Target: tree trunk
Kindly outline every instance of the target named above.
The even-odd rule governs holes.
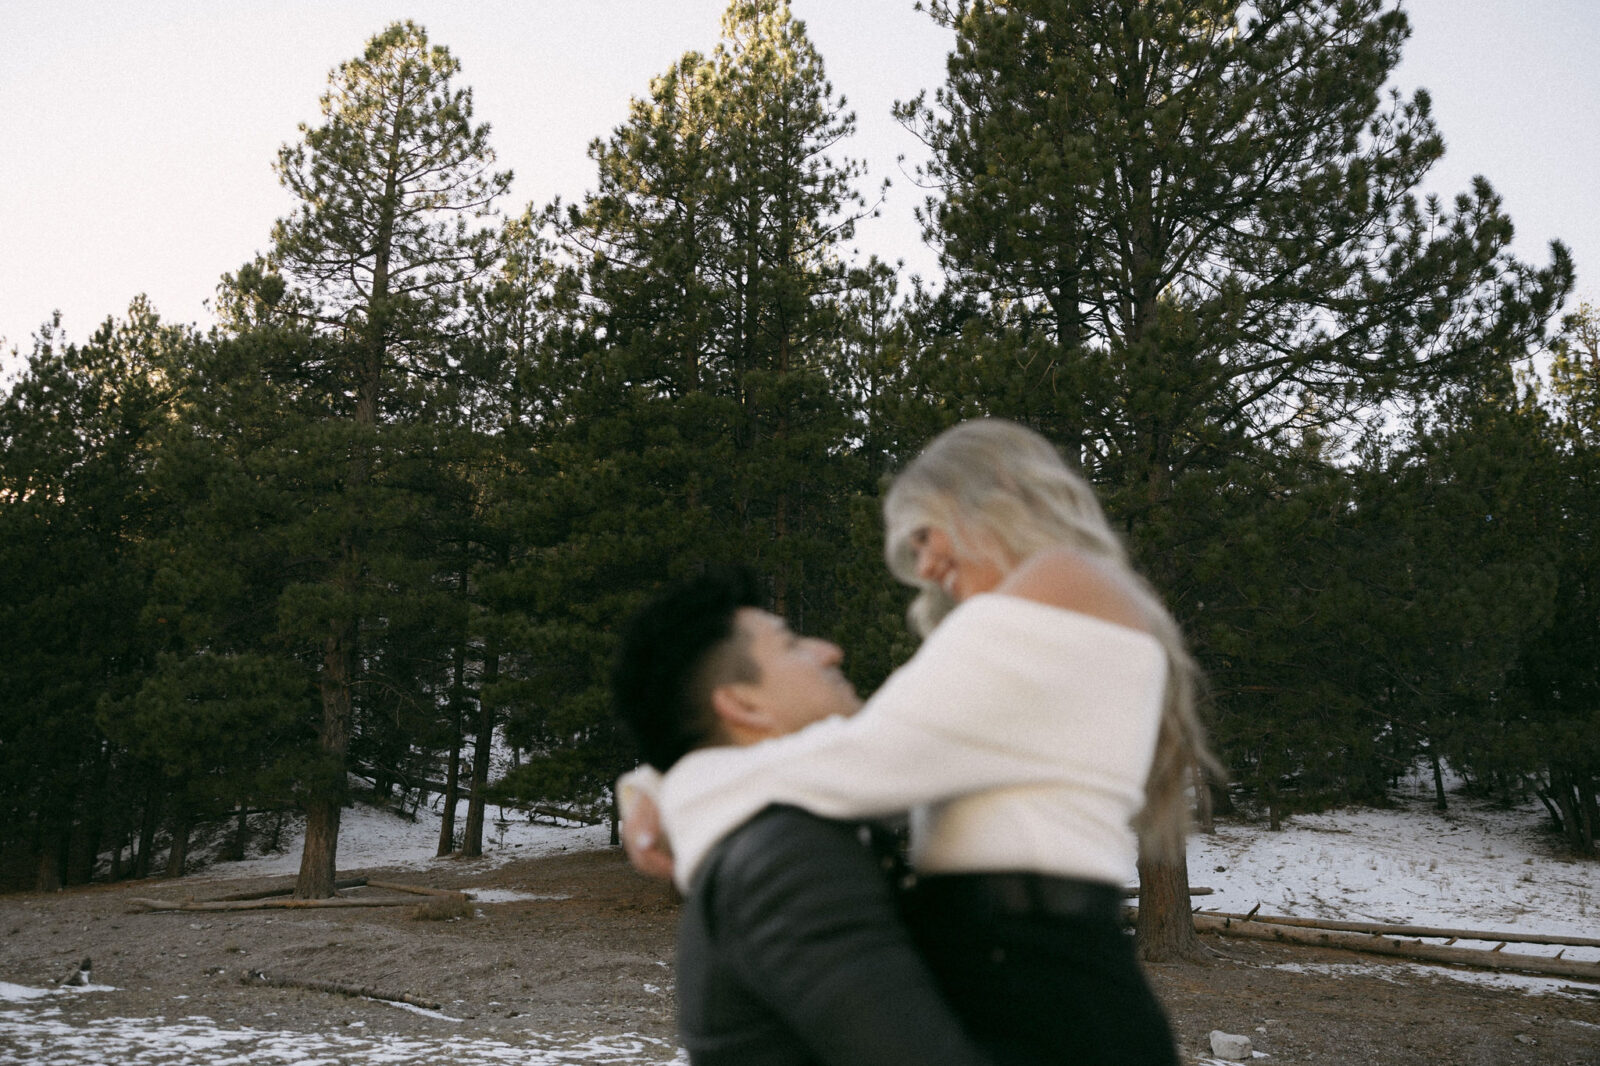
[[[341,813],[347,787],[345,772],[351,725],[351,688],[356,624],[348,621],[339,623],[326,640],[321,684],[323,715],[318,737],[323,763],[306,803],[306,836],[295,893],[297,899],[329,898],[335,894],[336,850]]]
[[[1563,815],[1552,800],[1551,788],[1541,785],[1535,789],[1535,794],[1544,806],[1552,821],[1552,825],[1555,831],[1564,835],[1565,831]]]
[[[1581,838],[1579,842],[1579,853],[1590,857],[1596,854],[1595,836],[1596,830],[1600,828],[1600,807],[1592,779],[1580,779],[1577,788],[1579,809],[1581,813]]]
[[[790,612],[788,576],[785,555],[782,551],[787,535],[788,493],[780,489],[775,506],[773,539],[779,550],[779,563],[772,571],[774,613],[785,618],[795,618]],[[794,619],[793,623],[799,632],[804,632],[802,620]],[[774,439],[781,439],[781,430],[774,434]]]
[[[159,823],[163,794],[158,781],[153,781],[149,787],[141,819],[140,831],[137,854],[134,858],[132,875],[134,879],[143,879],[150,876],[151,862],[155,836]]]
[[[171,830],[171,840],[167,865],[164,877],[177,878],[183,876],[193,819],[193,809],[187,801],[180,800],[175,810]]]
[[[1430,751],[1429,755],[1432,771],[1435,794],[1435,807],[1437,811],[1443,812],[1448,809],[1447,800],[1443,782],[1441,764],[1436,752]]]
[[[1596,854],[1595,841],[1596,824],[1600,819],[1595,808],[1595,794],[1582,775],[1551,771],[1550,791],[1561,814],[1557,821],[1569,846],[1575,854],[1588,856]]]
[[[442,798],[441,827],[435,856],[442,857],[449,855],[454,849],[456,810],[459,799],[460,762],[463,737],[462,733],[460,707],[457,703],[454,713],[454,722],[449,753],[446,781]]]
[[[334,895],[334,871],[341,806],[338,800],[330,797],[320,797],[307,803],[306,836],[295,892],[296,899],[314,899],[329,898]]]
[[[1210,774],[1206,774],[1203,779],[1211,808],[1215,814],[1228,815],[1234,814],[1236,810],[1232,795],[1225,782],[1212,781]]]
[[[66,873],[67,884],[87,884],[92,881],[97,864],[101,843],[105,836],[107,804],[105,799],[111,764],[109,745],[102,743],[96,759],[87,794],[78,805],[85,812],[74,835],[73,845]]]
[[[1201,832],[1210,835],[1215,833],[1215,824],[1213,798],[1214,790],[1209,780],[1210,776],[1197,761],[1191,768],[1191,779],[1195,784],[1195,826]]]
[[[484,670],[478,701],[478,719],[475,731],[474,758],[471,795],[461,854],[465,857],[478,857],[482,855],[482,840],[494,718],[493,704],[484,699],[483,690],[498,680],[498,639],[490,637],[486,646]]]
[[[59,852],[55,840],[46,840],[39,854],[39,863],[37,869],[34,890],[38,892],[57,892],[62,888]]]
[[[70,846],[65,872],[65,883],[69,885],[91,883],[98,857],[100,839],[103,831],[103,807],[97,794],[90,802],[84,820],[77,825],[70,838]]]
[[[1582,775],[1551,770],[1549,788],[1538,793],[1549,808],[1552,800],[1560,815],[1552,811],[1552,816],[1574,854],[1588,856],[1596,854],[1595,831],[1600,818],[1593,789]]]
[[[248,844],[248,805],[242,801],[238,803],[235,831],[227,853],[228,858],[234,861],[242,861],[246,856]]]
[[[1198,958],[1201,952],[1190,907],[1186,856],[1180,854],[1170,859],[1149,857],[1141,854],[1138,867],[1140,886],[1136,933],[1139,956],[1146,961],[1163,962]]]
[[[442,796],[441,825],[436,857],[448,856],[454,849],[455,818],[459,795],[460,761],[463,738],[461,709],[464,703],[466,638],[463,634],[454,651],[454,673],[450,698],[451,718],[451,733],[445,789]],[[461,583],[464,592],[466,583],[464,576]]]

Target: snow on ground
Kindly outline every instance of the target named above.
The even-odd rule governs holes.
[[[423,807],[414,822],[385,809],[358,805],[342,811],[337,857],[339,871],[377,867],[425,868],[443,861],[436,857],[441,820],[440,812]],[[489,869],[507,862],[565,851],[594,849],[608,845],[610,828],[605,824],[595,826],[555,825],[548,821],[534,822],[517,812],[491,806],[486,810],[482,857],[463,867],[460,859],[450,860],[452,869]],[[216,862],[204,870],[207,877],[226,878],[297,874],[304,841],[304,823],[302,819],[286,824],[281,852],[235,862]],[[455,825],[458,831],[466,822],[467,801],[460,802]]]
[[[93,992],[117,991],[113,986],[97,985],[92,984],[41,989],[18,985],[0,980],[0,1003],[17,1003],[63,995],[80,994]]]
[[[359,1027],[320,1033],[282,1032],[222,1025],[200,1015],[170,1021],[160,1018],[112,1018],[70,1025],[55,1011],[44,1011],[22,1019],[0,1010],[0,1045],[23,1056],[15,1061],[63,1066],[104,1066],[108,1063],[151,1066],[310,1066],[358,1062],[365,1065],[447,1063],[451,1066],[575,1066],[579,1064],[651,1064],[687,1062],[686,1058],[659,1040],[634,1034],[595,1038],[569,1034],[529,1034],[524,1042],[514,1043],[488,1038],[432,1038],[360,1033]]]
[[[1257,825],[1220,823],[1215,835],[1196,835],[1189,849],[1190,883],[1216,890],[1193,901],[1203,909],[1244,914],[1259,905],[1259,913],[1514,933],[1535,933],[1600,938],[1600,865],[1559,857],[1542,808],[1536,802],[1507,811],[1454,794],[1447,812],[1434,811],[1429,790],[1402,789],[1391,809],[1354,808],[1290,818],[1278,834]],[[1529,978],[1500,977],[1442,967],[1428,967],[1443,975],[1526,987]],[[1504,950],[1521,954],[1555,956],[1562,947],[1511,943]],[[1600,962],[1600,947],[1565,947],[1566,959]],[[1492,947],[1499,942],[1461,939],[1455,947]]]
[[[1537,933],[1600,939],[1600,864],[1560,857],[1544,810],[1535,800],[1508,810],[1452,792],[1446,812],[1435,811],[1431,779],[1414,774],[1396,792],[1390,809],[1352,808],[1289,818],[1277,834],[1259,824],[1219,822],[1216,834],[1192,837],[1188,857],[1190,885],[1214,888],[1214,893],[1192,899],[1203,910],[1243,914],[1260,905],[1258,913],[1507,933]],[[1357,973],[1389,980],[1403,972],[1558,996],[1575,981],[1396,961],[1373,961],[1352,953],[1348,963],[1285,963],[1281,968],[1336,976]],[[1510,943],[1504,952],[1600,962],[1600,948]],[[1491,948],[1501,941],[1460,939],[1456,948]]]
[[[473,899],[481,903],[497,903],[531,901],[556,901],[570,899],[570,895],[558,894],[538,894],[522,892],[516,890],[496,888],[484,889],[469,888],[465,891]]]
[[[1600,936],[1600,864],[1560,859],[1537,803],[1506,811],[1454,794],[1449,811],[1435,812],[1428,783],[1416,778],[1400,791],[1392,809],[1355,808],[1289,818],[1281,832],[1240,821],[1220,823],[1215,835],[1196,835],[1188,853],[1191,884],[1215,889],[1194,901],[1207,910],[1276,914],[1491,930]],[[446,1062],[459,1066],[682,1063],[681,1051],[639,1035],[528,1034],[520,1044],[491,1039],[396,1037],[353,1030],[325,1033],[270,1032],[221,1025],[205,1017],[102,1020],[85,1027],[68,1026],[48,998],[66,991],[0,984],[0,1046],[24,1051],[23,1061],[73,1066],[112,1062],[159,1066],[263,1066],[343,1062],[370,1064]],[[442,861],[461,871],[461,861],[435,859],[440,814],[423,809],[415,822],[373,808],[357,807],[343,812],[338,867],[427,867]],[[484,870],[517,858],[606,846],[609,828],[539,825],[513,814],[492,818],[486,827]],[[1519,976],[1405,962],[1372,962],[1352,953],[1349,962],[1283,963],[1281,968],[1337,976],[1356,973],[1388,979],[1407,971],[1556,996],[1573,980]],[[303,830],[299,838],[285,832],[283,853],[208,867],[203,876],[220,879],[296,873]],[[475,891],[480,905],[524,898],[508,889]],[[1568,947],[1565,958],[1600,961],[1600,949]],[[1554,955],[1557,947],[1509,944],[1507,952]],[[114,994],[115,989],[74,990]]]

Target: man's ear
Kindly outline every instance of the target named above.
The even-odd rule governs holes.
[[[748,687],[736,682],[719,685],[712,689],[710,696],[711,707],[720,725],[728,734],[730,738],[738,742],[769,734],[771,730],[771,724],[765,710],[757,703],[749,698]]]

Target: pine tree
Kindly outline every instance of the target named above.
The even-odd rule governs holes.
[[[1557,535],[1556,569],[1557,581],[1550,624],[1531,641],[1517,675],[1526,714],[1524,733],[1538,790],[1574,854],[1595,856],[1600,835],[1600,537],[1596,537],[1596,515],[1600,513],[1600,308],[1586,301],[1564,319],[1551,366],[1552,441],[1557,459],[1543,470],[1552,504],[1544,512]]]
[[[962,331],[954,348],[985,410],[1030,422],[1060,442],[1106,490],[1148,571],[1174,602],[1185,600],[1187,547],[1164,539],[1181,480],[1193,472],[1209,479],[1232,459],[1282,450],[1314,410],[1325,428],[1350,427],[1361,414],[1501,352],[1525,350],[1571,283],[1571,259],[1555,244],[1550,267],[1537,271],[1509,257],[1510,226],[1490,185],[1480,179],[1450,206],[1419,200],[1415,189],[1444,149],[1424,92],[1409,100],[1381,95],[1409,31],[1404,14],[1376,0],[1199,0],[934,0],[929,9],[958,34],[946,84],[929,107],[921,98],[901,109],[935,151],[927,176],[942,192],[925,217],[956,296],[982,324]],[[1149,958],[1194,951],[1186,896],[1172,872],[1147,865],[1141,876],[1169,905],[1140,908],[1141,948]]]
[[[551,473],[539,454],[553,423],[565,416],[559,405],[571,372],[557,361],[559,327],[570,314],[555,309],[569,303],[546,231],[547,216],[530,208],[504,225],[497,266],[467,290],[467,328],[458,347],[461,385],[455,405],[458,421],[451,432],[465,496],[452,511],[456,587],[466,614],[454,653],[449,706],[450,775],[444,800],[446,816],[440,837],[441,854],[452,846],[454,804],[461,791],[461,756],[467,733],[473,736],[467,820],[460,834],[463,855],[481,855],[486,803],[491,799],[490,759],[495,730],[521,709],[528,680],[543,668],[530,653],[523,620],[500,591],[509,573],[522,564],[530,541],[537,540],[536,526],[526,524],[525,498]]]
[[[528,641],[540,674],[529,682],[511,733],[535,754],[507,786],[527,798],[580,786],[594,799],[626,761],[626,746],[607,710],[603,685],[614,626],[653,586],[711,562],[741,560],[767,573],[774,605],[811,630],[827,630],[839,609],[834,566],[849,540],[847,496],[870,487],[843,447],[849,428],[839,306],[847,281],[838,253],[863,205],[852,189],[859,168],[830,154],[853,127],[801,25],[781,0],[739,1],[726,10],[721,41],[710,55],[687,53],[633,102],[627,122],[590,149],[598,169],[596,190],[558,218],[584,300],[582,321],[569,333],[567,364],[578,370],[540,447],[540,466],[560,476],[531,481],[530,527],[540,530],[513,583],[529,620]]]
[[[353,695],[362,666],[361,622],[374,616],[371,593],[391,580],[421,590],[428,568],[409,564],[400,545],[388,552],[381,541],[397,532],[394,509],[428,447],[406,424],[424,405],[428,385],[445,372],[444,345],[464,283],[488,265],[491,231],[472,228],[509,184],[510,173],[494,173],[487,125],[473,125],[471,92],[453,84],[460,64],[412,22],[396,23],[370,41],[363,55],[334,70],[322,102],[323,122],[279,154],[278,173],[301,206],[274,228],[271,262],[305,294],[317,332],[327,339],[321,382],[329,407],[330,453],[345,456],[327,533],[337,546],[327,572],[298,596],[301,623],[320,630],[321,747],[326,763],[307,800],[307,841],[296,891],[301,898],[331,895],[346,764],[356,714]]]

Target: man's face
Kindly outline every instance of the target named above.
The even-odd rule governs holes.
[[[773,736],[788,734],[831,715],[851,715],[862,705],[854,687],[838,668],[844,655],[838,645],[816,638],[802,637],[792,632],[782,617],[754,608],[740,608],[735,618],[735,627],[758,674],[755,682],[742,682],[727,686],[760,717],[761,728]]]

